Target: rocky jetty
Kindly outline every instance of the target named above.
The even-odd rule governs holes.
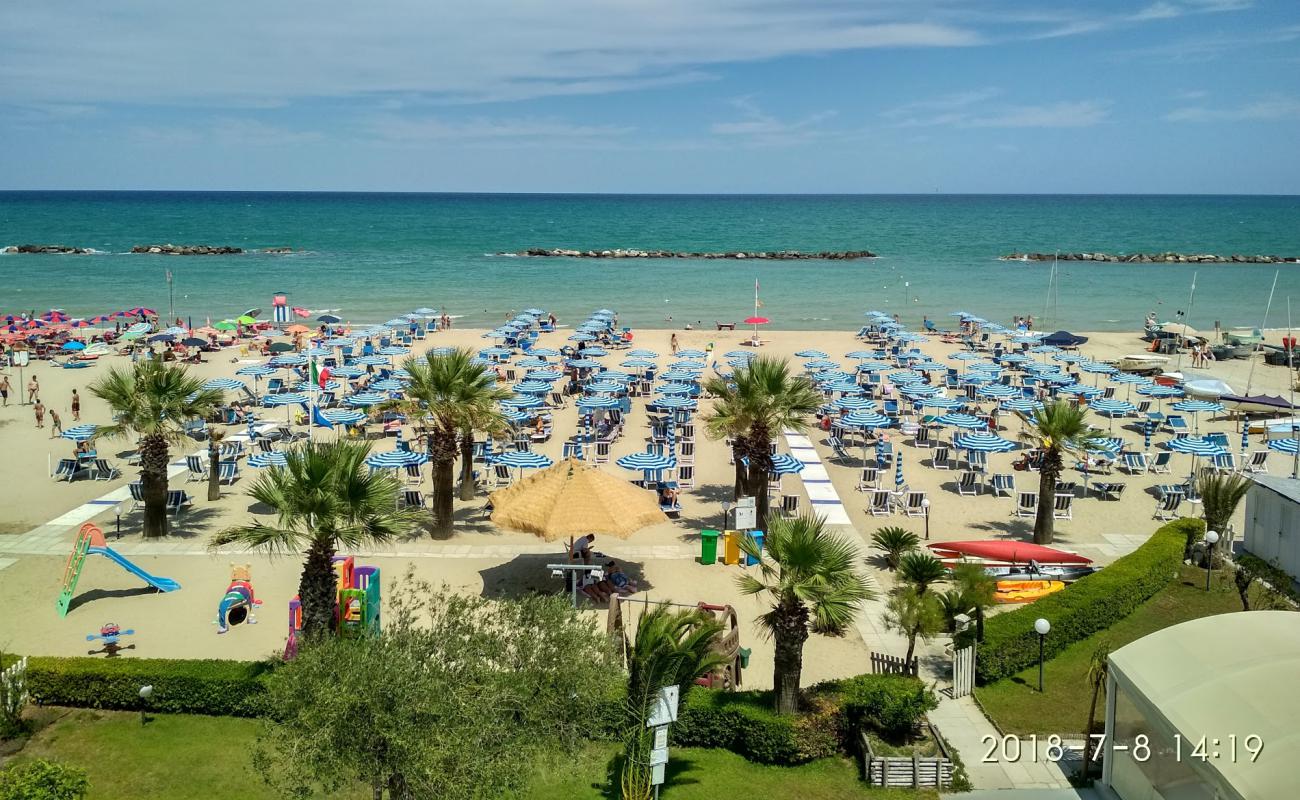
[[[1118,255],[1103,253],[1076,252],[1078,253],[1012,253],[1001,257],[1002,260],[1033,261],[1093,261],[1126,263],[1300,263],[1300,257],[1287,257],[1272,255],[1239,255],[1187,254],[1170,252],[1150,254],[1142,253]]]
[[[55,244],[25,244],[14,246],[6,246],[3,252],[13,254],[19,253],[26,254],[87,254],[95,252],[91,249]]]
[[[159,254],[188,256],[193,255],[219,255],[238,254],[244,252],[242,248],[226,246],[192,245],[183,245],[164,244],[160,245],[134,245],[130,252],[140,254]]]
[[[621,249],[603,250],[581,250],[557,248],[530,248],[518,253],[504,253],[500,255],[513,255],[533,257],[553,257],[611,259],[643,258],[648,259],[674,259],[795,260],[851,260],[875,258],[876,254],[866,250],[854,251],[824,251],[820,252],[778,251],[689,252],[661,250]]]

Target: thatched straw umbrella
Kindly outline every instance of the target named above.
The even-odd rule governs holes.
[[[654,494],[578,460],[568,459],[491,494],[490,501],[494,509],[490,520],[499,526],[540,535],[548,542],[566,537],[597,533],[625,538],[641,528],[667,520]]]

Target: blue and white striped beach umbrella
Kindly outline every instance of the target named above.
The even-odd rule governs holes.
[[[567,338],[572,341],[579,342],[588,342],[593,341],[597,338],[588,332],[579,331],[572,334]]]
[[[803,365],[805,369],[814,371],[830,369],[835,369],[840,366],[837,362],[826,359],[815,359],[805,362]]]
[[[1093,410],[1110,415],[1121,415],[1133,413],[1136,409],[1136,406],[1129,402],[1113,399],[1107,399],[1103,398],[1091,402],[1089,407]]]
[[[322,344],[327,347],[333,348],[344,347],[355,345],[356,341],[355,337],[336,337],[325,340]]]
[[[643,358],[656,358],[660,355],[656,352],[645,348],[639,348],[628,351],[628,355],[632,357]]]
[[[346,402],[350,405],[364,407],[378,404],[389,400],[384,394],[377,392],[362,392],[350,396],[346,398]]]
[[[1086,449],[1093,452],[1102,452],[1107,453],[1113,456],[1118,454],[1124,447],[1124,443],[1122,439],[1118,437],[1101,437],[1090,440],[1087,445]]]
[[[1270,439],[1267,444],[1270,449],[1276,451],[1292,455],[1295,455],[1300,448],[1300,439],[1289,437],[1284,438]]]
[[[542,454],[529,451],[508,451],[492,458],[491,463],[505,465],[510,468],[527,469],[536,469],[552,466],[553,460]]]
[[[381,348],[377,351],[380,355],[391,356],[405,355],[410,353],[410,349],[402,346],[390,346]]]
[[[529,357],[521,358],[516,362],[516,366],[526,369],[539,368],[547,366],[548,362],[541,358],[531,356]]]
[[[319,412],[322,417],[331,423],[335,424],[350,425],[355,425],[367,419],[367,414],[358,410],[352,409],[336,409],[323,409]]]
[[[583,387],[585,392],[592,394],[604,394],[617,393],[623,391],[624,387],[621,383],[607,380],[594,380],[589,382]]]
[[[841,379],[828,381],[820,384],[819,388],[825,391],[855,394],[861,394],[865,391],[862,386],[850,380]]]
[[[758,355],[752,351],[744,350],[732,350],[724,354],[726,358],[742,358],[751,360]]]
[[[302,393],[292,392],[267,395],[262,398],[263,405],[268,406],[276,406],[298,404],[306,404],[309,400],[308,396]]]
[[[331,375],[337,377],[346,378],[344,379],[359,377],[366,374],[365,370],[359,367],[353,366],[344,366],[331,369]]]
[[[1180,388],[1158,384],[1137,389],[1139,393],[1150,397],[1160,398],[1183,397],[1184,393]]]
[[[547,380],[527,379],[517,383],[513,386],[513,390],[517,393],[522,394],[542,394],[550,391],[551,387],[551,383]]]
[[[680,383],[669,383],[658,386],[655,390],[656,394],[669,395],[690,395],[694,389],[691,385]]]
[[[805,467],[804,463],[792,455],[784,453],[780,453],[772,457],[772,474],[779,476],[790,474],[796,474],[802,471]]]
[[[630,470],[657,471],[674,468],[676,464],[676,457],[650,452],[639,452],[619,458],[616,462],[619,466]]]
[[[899,386],[899,391],[910,398],[919,399],[938,395],[940,391],[939,387],[932,386],[922,383],[911,383]]]
[[[256,377],[260,377],[274,374],[278,371],[271,367],[264,365],[252,365],[239,368],[235,371],[237,375],[250,375]]]
[[[1051,356],[1052,360],[1067,364],[1080,363],[1091,363],[1080,355],[1072,353],[1056,353]]]
[[[1035,411],[1043,407],[1043,403],[1035,399],[1023,398],[1005,400],[999,404],[1001,409],[1016,412],[1027,413]]]
[[[894,454],[895,462],[895,483],[896,489],[901,489],[905,484],[903,469],[903,455],[900,449]]]
[[[1016,444],[995,434],[986,432],[957,434],[954,438],[954,444],[957,448],[974,451],[995,453],[1006,452],[1016,449]]]
[[[585,347],[583,353],[585,357],[601,357],[607,355],[608,351],[605,348],[597,346]]]
[[[1150,450],[1152,437],[1157,428],[1157,423],[1153,420],[1147,420],[1143,426],[1144,444],[1144,450]]]
[[[604,380],[616,382],[625,385],[633,379],[633,376],[628,373],[615,370],[606,369],[596,373],[592,376],[597,380]]]
[[[614,408],[620,406],[620,400],[610,395],[604,394],[602,395],[591,395],[582,397],[577,401],[577,405],[580,410],[589,410]]]
[[[372,355],[370,356],[362,356],[358,358],[352,359],[351,363],[355,365],[370,366],[377,366],[386,365],[391,362],[391,357],[380,355]]]
[[[700,374],[698,370],[691,370],[678,368],[674,368],[659,375],[660,379],[668,381],[690,382],[696,380]]]
[[[900,384],[920,382],[924,380],[924,376],[913,370],[899,370],[888,374],[888,379],[895,384]]]
[[[893,422],[890,418],[882,414],[872,411],[862,410],[864,411],[855,411],[846,415],[839,420],[839,424],[845,427],[852,428],[873,429],[889,427]]]
[[[94,424],[83,424],[66,429],[61,433],[61,437],[75,442],[87,441],[94,437],[96,431],[98,426]]]
[[[563,373],[552,369],[539,369],[537,370],[531,370],[525,374],[525,380],[536,380],[552,382],[563,377]]]
[[[980,387],[977,391],[977,395],[981,397],[995,399],[1007,399],[1019,396],[1021,394],[1019,390],[1007,385],[999,384],[992,384]]]
[[[276,367],[287,367],[302,366],[308,363],[307,357],[303,355],[293,354],[282,354],[274,357],[270,359],[269,364]]]
[[[583,358],[578,359],[574,359],[567,362],[569,366],[581,369],[591,369],[598,368],[602,365],[597,361],[593,359]]]
[[[1204,413],[1219,413],[1224,411],[1224,407],[1218,403],[1201,400],[1190,399],[1177,402],[1172,405],[1172,408],[1176,410],[1195,414]]]
[[[1082,384],[1072,384],[1060,387],[1059,393],[1075,396],[1087,399],[1099,397],[1105,392],[1097,387],[1093,387]]]
[[[1171,440],[1166,445],[1172,451],[1191,454],[1195,456],[1212,456],[1221,454],[1227,451],[1216,441],[1200,437],[1190,436]]]
[[[1246,453],[1249,447],[1249,424],[1242,424],[1241,447],[1241,451],[1243,455]]]
[[[948,356],[948,359],[962,361],[979,361],[984,359],[982,355],[969,351],[959,351]]]
[[[428,456],[425,452],[405,450],[394,450],[371,454],[366,459],[367,466],[377,469],[390,468],[394,469],[422,465],[428,461]]]
[[[551,358],[560,356],[559,351],[551,348],[534,348],[529,350],[529,354],[541,357]]]
[[[1056,353],[1062,351],[1058,346],[1044,344],[1029,348],[1032,353]]]
[[[512,425],[517,425],[530,418],[530,414],[524,411],[514,409],[504,408],[500,410],[501,415]]]
[[[1113,375],[1119,372],[1118,368],[1112,365],[1099,362],[1079,362],[1079,370],[1092,374],[1100,374]],[[1065,359],[1059,359],[1064,361]]]
[[[663,408],[676,409],[692,409],[696,407],[696,401],[686,396],[669,395],[660,397],[653,401],[653,404]]]
[[[655,367],[655,362],[645,358],[631,358],[621,362],[620,366],[631,369],[643,370]]]
[[[949,397],[940,397],[936,396],[923,399],[921,403],[923,408],[931,408],[949,410],[960,408],[964,403],[957,399]]]
[[[893,368],[892,364],[882,361],[865,361],[857,364],[857,370],[863,372],[876,372],[888,370]]]
[[[806,349],[795,352],[795,356],[801,358],[818,358],[822,359],[826,358],[828,354],[824,351],[813,349]]]
[[[1011,353],[1009,354],[1004,354],[1001,358],[1001,362],[1009,364],[1020,364],[1030,360],[1025,356],[1018,353]]]
[[[938,417],[933,421],[937,424],[969,430],[983,430],[987,427],[984,421],[979,418],[969,414],[961,413],[949,413]]]
[[[679,350],[677,354],[677,358],[698,360],[707,358],[709,354],[702,350],[692,348]]]
[[[840,410],[849,411],[862,411],[873,410],[877,408],[877,402],[864,397],[858,397],[848,396],[841,398],[833,403],[834,407]]]
[[[517,394],[500,402],[502,406],[520,409],[538,408],[542,406],[543,402],[541,398],[534,395],[525,395]]]
[[[369,389],[376,391],[389,392],[399,392],[405,390],[405,385],[399,380],[389,378],[373,382],[369,385]]]
[[[246,388],[244,383],[232,378],[214,378],[207,381],[202,385],[202,389],[207,390],[237,390]]]
[[[250,456],[247,460],[248,465],[255,468],[278,467],[282,467],[287,466],[287,457],[283,452],[273,451],[271,452],[260,452]]]

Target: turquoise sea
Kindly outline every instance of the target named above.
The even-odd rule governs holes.
[[[997,255],[1013,251],[1194,252],[1300,255],[1300,196],[643,196],[147,192],[0,192],[0,244],[56,243],[97,249],[101,255],[0,255],[0,313],[59,308],[84,316],[142,304],[168,313],[167,269],[174,271],[174,310],[195,320],[225,318],[253,306],[268,307],[273,292],[287,292],[292,305],[332,310],[353,321],[382,321],[418,306],[444,308],[466,326],[495,325],[511,310],[540,305],[568,321],[603,305],[619,310],[623,322],[645,328],[743,319],[751,314],[755,279],[773,328],[849,329],[871,308],[899,313],[911,324],[961,308],[1003,322],[1018,314],[1034,314],[1041,327],[1084,330],[1135,329],[1151,309],[1163,319],[1186,309],[1194,272],[1197,289],[1188,320],[1195,327],[1261,325],[1274,272],[1281,271],[1269,326],[1286,326],[1286,297],[1300,301],[1300,265],[1161,265],[1061,263],[1058,291],[1048,305],[1049,264],[997,261]],[[627,248],[686,250],[872,250],[881,258],[855,262],[610,261],[499,257],[490,254],[532,247]],[[128,254],[131,245],[155,243],[291,247],[300,252],[216,257],[170,257]]]

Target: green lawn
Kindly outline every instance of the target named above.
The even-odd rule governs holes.
[[[1037,691],[1038,672],[1035,666],[1006,679],[975,689],[975,695],[989,716],[1006,733],[1080,735],[1085,730],[1091,694],[1086,677],[1092,655],[1101,644],[1108,643],[1113,650],[1155,631],[1192,619],[1241,610],[1240,601],[1229,574],[1215,572],[1210,592],[1205,591],[1205,570],[1185,565],[1179,577],[1130,615],[1105,630],[1074,644],[1045,664],[1043,694]]]
[[[184,715],[154,715],[143,729],[138,715],[130,713],[51,709],[41,712],[56,719],[35,734],[16,758],[51,758],[87,769],[91,785],[90,800],[208,800],[212,798],[238,798],[242,800],[275,800],[276,796],[249,765],[248,752],[260,726],[255,720]],[[931,794],[875,790],[858,781],[856,764],[848,759],[828,759],[792,769],[756,765],[726,751],[682,748],[672,751],[664,800],[713,800],[742,793],[770,800],[828,800],[852,797],[875,799],[888,798],[935,797]],[[618,797],[606,790],[619,747],[605,743],[590,743],[582,753],[558,758],[540,769],[535,782],[518,800],[601,800]],[[370,794],[361,790],[335,800],[361,800]]]

